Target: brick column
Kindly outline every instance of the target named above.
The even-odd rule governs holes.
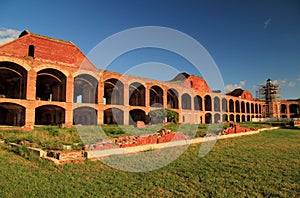
[[[166,110],[168,108],[167,101],[167,93],[168,89],[166,88],[167,89],[163,89],[163,106]]]
[[[129,115],[130,117],[129,113],[128,106],[124,112],[123,111],[124,121],[124,125],[129,125]]]
[[[28,71],[27,75],[27,79],[26,94],[26,99],[29,100],[36,100],[36,84],[37,74],[35,70],[32,69]]]
[[[98,111],[97,116],[97,123],[101,125],[103,124],[104,113],[103,108],[102,109],[99,105],[97,109],[98,110],[97,113]]]
[[[65,111],[65,125],[68,126],[72,126],[73,124],[73,103],[67,103]]]
[[[148,85],[146,85],[145,88],[145,105],[146,107],[150,107],[150,90]]]
[[[25,126],[33,126],[35,123],[35,101],[26,101],[28,102],[27,105],[25,112]]]
[[[67,77],[66,88],[66,102],[71,102],[72,104],[73,100],[73,95],[74,83],[74,79],[72,75],[70,75]]]
[[[124,83],[124,99],[123,97],[124,106],[129,106],[129,87],[128,83]]]

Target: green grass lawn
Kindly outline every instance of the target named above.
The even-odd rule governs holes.
[[[300,129],[281,129],[240,138],[219,140],[210,152],[203,158],[198,157],[200,145],[193,145],[182,155],[170,164],[160,169],[151,172],[137,173],[125,172],[111,168],[98,161],[88,161],[81,163],[56,166],[47,161],[39,159],[33,156],[26,159],[9,151],[8,145],[0,144],[0,197],[82,197],[86,196],[99,197],[271,197],[300,197]]]
[[[186,135],[192,137],[203,137],[208,131],[210,125],[206,124],[194,125],[179,125],[173,124],[168,126],[156,125],[151,125],[144,128],[136,128],[132,125],[124,126],[112,125],[90,126],[82,126],[66,128],[60,128],[57,126],[42,126],[36,127],[32,130],[26,132],[14,129],[8,130],[0,130],[0,139],[4,139],[8,143],[12,142],[15,143],[19,143],[22,141],[30,141],[30,146],[47,150],[62,150],[64,145],[72,145],[75,150],[81,149],[85,143],[95,143],[100,139],[110,137],[108,138],[123,136],[146,134],[152,134],[159,130],[163,128],[169,129],[173,131],[178,131],[182,132]],[[269,127],[274,126],[269,123],[252,123],[247,122],[239,124],[244,127],[258,128]],[[228,123],[223,125],[228,128],[229,124]],[[80,131],[80,136],[78,132],[78,131]],[[218,127],[222,127],[221,125]]]

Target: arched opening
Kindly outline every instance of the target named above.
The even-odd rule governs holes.
[[[237,100],[236,99],[235,105],[236,113],[240,113],[240,102]]]
[[[198,95],[197,94],[194,98],[194,108],[195,110],[199,110],[202,111],[203,110],[202,103],[202,98]]]
[[[0,62],[0,77],[1,75],[0,82],[0,98],[6,98],[21,99],[25,99],[26,97],[27,76],[27,71],[21,66],[17,64],[9,62]]]
[[[250,106],[248,101],[246,104],[246,112],[249,113],[250,113]]]
[[[150,89],[150,106],[153,107],[162,107],[163,105],[163,90],[158,86],[152,86]]]
[[[130,84],[129,89],[129,105],[132,106],[145,106],[145,87],[141,84],[137,82]]]
[[[287,105],[285,104],[281,104],[281,108],[280,112],[283,114],[286,114],[287,112]]]
[[[121,110],[117,108],[109,108],[104,111],[104,124],[114,124],[123,125],[124,123],[124,112]]]
[[[191,98],[189,94],[186,93],[182,95],[182,109],[186,109],[190,110],[191,108]]]
[[[73,124],[76,125],[96,125],[97,123],[97,110],[93,108],[89,107],[79,107],[73,110]]]
[[[36,98],[41,100],[48,101],[61,101],[65,102],[66,100],[66,76],[61,72],[55,69],[43,69],[37,73],[36,90]]]
[[[204,99],[205,107],[205,111],[212,111],[212,104],[211,97],[208,95],[206,95]]]
[[[65,123],[65,109],[61,107],[54,105],[43,105],[45,106],[41,106],[35,109],[35,125],[60,125],[64,123]]]
[[[214,123],[219,123],[221,120],[220,114],[216,113],[215,115],[214,113]]]
[[[122,82],[116,79],[109,79],[104,82],[104,104],[119,105],[123,105],[124,103],[124,86]]]
[[[86,74],[82,74],[77,76],[76,76],[74,80],[74,91],[73,102],[76,103],[97,103],[98,89],[98,81],[93,76]]]
[[[227,112],[228,110],[227,101],[224,97],[222,100],[222,112]]]
[[[242,122],[245,122],[246,120],[246,119],[245,115],[242,115]]]
[[[149,120],[144,111],[139,109],[133,109],[135,110],[132,110],[128,113],[130,114],[129,123],[131,125],[136,125],[137,120],[138,121],[142,121],[146,124],[147,124]]]
[[[250,122],[251,120],[249,114],[247,117],[247,121]]]
[[[205,116],[205,124],[209,124],[212,123],[212,114],[210,113],[206,113]]]
[[[167,93],[167,104],[168,108],[174,109],[178,109],[178,92],[174,89],[169,89]]]
[[[254,114],[254,105],[255,104],[251,103],[251,113]]]
[[[240,122],[240,115],[236,115],[236,122]]]
[[[289,104],[290,118],[295,118],[299,117],[299,105],[295,104],[291,104],[290,106]]]
[[[214,97],[214,111],[219,112],[220,112],[220,101],[219,97],[215,96],[217,97]]]
[[[241,112],[244,113],[245,113],[245,102],[243,100],[241,103]]]
[[[0,103],[0,125],[17,126],[23,126],[25,123],[25,108],[22,106],[17,104],[11,103]]]
[[[260,103],[259,106],[259,114],[263,113],[262,112],[262,109],[260,108],[262,108]]]
[[[258,106],[259,105],[255,104],[255,112],[257,115],[258,111]]]
[[[229,102],[229,112],[234,112],[234,103],[232,99],[230,99]]]
[[[222,116],[222,120],[223,122],[227,122],[228,120],[228,115],[227,114],[223,114]]]
[[[234,122],[234,115],[232,114],[230,114],[230,121]]]

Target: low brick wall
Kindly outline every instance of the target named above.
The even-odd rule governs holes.
[[[172,131],[166,129],[162,129],[162,130],[157,132],[157,133],[149,135],[131,136],[122,136],[117,138],[105,139],[100,140],[94,144],[86,145],[84,148],[85,151],[91,150],[102,150],[118,148],[123,148],[152,144],[158,144],[163,143],[180,140],[186,140],[189,138],[180,132],[170,132]]]

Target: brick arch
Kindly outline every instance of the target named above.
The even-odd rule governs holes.
[[[1,75],[0,82],[0,97],[3,98],[24,99],[26,98],[27,93],[27,89],[28,71],[21,65],[11,62],[3,61],[5,62],[0,62],[0,77]]]
[[[221,111],[221,103],[219,102],[221,102],[219,97],[217,96],[215,96],[214,99],[214,111],[219,112]]]
[[[148,123],[149,120],[147,115],[146,114],[144,110],[140,109],[132,109],[134,110],[130,110],[129,113],[130,117],[129,118],[129,124],[132,125],[136,125],[137,121],[143,121],[144,123]]]
[[[235,107],[234,102],[231,98],[229,101],[229,112],[232,112],[233,113],[235,108],[234,105]]]
[[[21,66],[27,71],[31,70],[33,68],[27,64],[27,63],[22,60],[22,61],[18,59],[14,58],[6,57],[1,57],[0,55],[0,62],[9,62],[14,63]]]
[[[181,99],[182,109],[192,110],[191,109],[191,97],[188,93],[184,93],[183,95],[182,93]]]
[[[194,97],[194,110],[198,110],[203,111],[203,101],[201,96],[197,95]]]
[[[52,105],[46,104],[48,105],[42,105],[35,108],[35,125],[59,125],[65,123],[65,108],[62,107],[58,105]]]
[[[104,82],[104,93],[105,103],[108,104],[119,105],[123,105],[124,103],[124,86],[123,82],[115,78],[110,78],[105,81]]]
[[[100,78],[101,74],[100,73],[92,72],[94,71],[85,70],[82,70],[72,73],[72,77],[74,78],[80,75],[87,74],[85,75],[89,75],[96,79],[98,82],[99,83]]]
[[[132,106],[145,106],[146,102],[146,87],[142,84],[138,82],[132,82],[129,86],[129,105]]]
[[[204,98],[204,101],[205,111],[212,111],[212,100],[210,95],[206,95]]]
[[[176,89],[172,88],[170,89],[168,89],[167,94],[167,102],[168,108],[174,109],[178,109],[179,108],[178,99],[178,91]]]
[[[150,94],[150,106],[163,106],[163,102],[164,92],[163,88],[161,88],[161,87],[157,85],[152,85],[154,86],[151,86],[149,90]]]
[[[67,77],[71,74],[67,71],[61,68],[63,67],[54,65],[47,64],[43,64],[33,69],[37,72],[35,73],[37,73],[42,70],[45,69],[52,69],[60,71],[62,73]]]
[[[83,74],[83,73],[74,77],[73,90],[73,102],[76,103],[91,103],[95,104],[98,100],[98,81],[95,77],[88,74]]]
[[[40,70],[37,72],[36,83],[36,97],[46,101],[48,100],[57,101],[61,101],[65,102],[66,100],[66,84],[67,78],[64,74],[64,73],[59,70],[51,68],[47,68],[45,69]]]
[[[8,102],[3,102],[1,103],[0,104],[0,125],[19,126],[23,126],[25,123],[25,106],[19,104]]]
[[[228,99],[224,98],[222,100],[222,112],[228,112],[227,100]]]
[[[73,110],[73,124],[76,125],[80,124],[81,125],[96,125],[97,123],[97,115],[98,111],[94,108],[86,106],[80,106],[82,107],[78,107],[74,109]]]
[[[122,109],[118,108],[106,108],[108,109],[104,110],[103,123],[106,124],[114,124],[123,125],[124,123],[124,111]]]

